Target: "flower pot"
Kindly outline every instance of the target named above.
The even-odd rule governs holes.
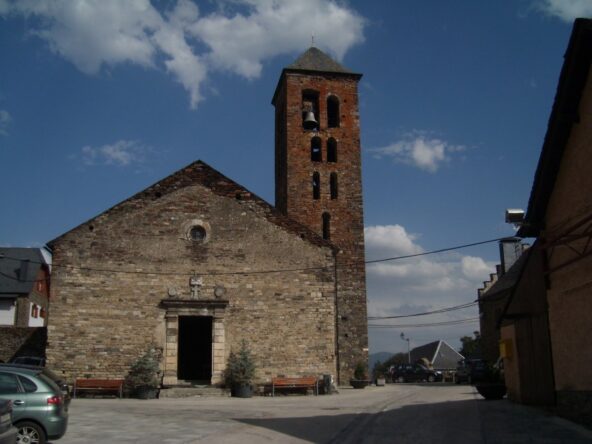
[[[369,383],[369,381],[367,380],[363,380],[351,379],[350,381],[350,385],[355,389],[364,389]]]
[[[158,390],[157,388],[149,386],[137,386],[135,392],[136,398],[141,399],[155,399],[157,398]]]
[[[251,398],[252,396],[252,389],[250,385],[240,385],[232,387],[231,392],[231,396],[233,397],[244,398]]]
[[[500,400],[505,396],[506,392],[506,388],[505,384],[501,383],[477,383],[476,386],[478,392],[487,400]]]

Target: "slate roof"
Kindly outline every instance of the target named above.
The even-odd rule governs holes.
[[[311,47],[298,57],[292,64],[289,65],[284,69],[294,71],[311,71],[340,73],[347,74],[355,74],[355,73],[344,67],[316,47]]]
[[[579,104],[586,82],[592,59],[592,19],[579,18],[574,21],[574,26],[566,53],[549,122],[537,168],[529,201],[527,212],[522,226],[517,235],[521,237],[537,237],[542,227],[548,203],[552,193],[559,170],[563,153],[570,135],[573,124],[579,120]]]
[[[276,86],[272,100],[272,104],[275,104],[276,98],[283,80],[286,73],[300,73],[298,72],[313,74],[317,73],[322,74],[328,74],[353,77],[358,80],[362,77],[362,74],[354,72],[346,68],[334,60],[329,56],[319,49],[315,47],[310,47],[291,64],[284,68]]]
[[[427,358],[431,362],[439,345],[439,341],[435,341],[415,348],[410,351],[411,357],[411,362],[415,362],[422,358]]]
[[[31,291],[38,274],[39,270],[46,262],[39,248],[18,248],[0,247],[0,298],[13,298],[22,295],[28,295]]]
[[[451,369],[456,368],[459,360],[463,359],[464,357],[443,340],[439,340],[415,348],[410,351],[411,358],[411,362],[416,362],[423,358],[427,358],[432,364],[435,369]]]
[[[498,295],[504,291],[512,289],[518,282],[522,274],[522,270],[526,264],[530,249],[528,249],[520,255],[520,256],[507,272],[502,275],[498,280],[481,295],[480,299],[484,299]]]
[[[322,247],[328,247],[337,252],[338,248],[307,227],[286,216],[264,200],[222,174],[201,160],[198,160],[129,198],[56,238],[47,243],[50,248],[69,233],[82,227],[90,225],[92,221],[103,215],[129,211],[129,203],[136,207],[140,207],[165,195],[188,186],[199,185],[209,188],[212,192],[218,195],[251,203],[263,209],[264,217],[271,222],[313,244]]]

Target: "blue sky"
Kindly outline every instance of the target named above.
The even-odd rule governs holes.
[[[0,0],[0,168],[4,186],[0,224],[0,246],[39,246],[195,160],[203,160],[273,204],[273,108],[270,103],[281,69],[306,50],[314,33],[316,45],[353,70],[364,74],[359,86],[361,120],[367,259],[396,256],[511,235],[514,230],[502,221],[505,208],[525,208],[574,17],[592,15],[592,0],[408,1],[211,1],[18,1]],[[368,267],[368,294],[370,315],[406,314],[456,305],[476,299],[476,289],[499,262],[496,244],[446,254]],[[472,333],[477,323],[449,327],[370,329],[371,352],[405,350],[407,345],[398,337],[403,330],[414,346],[442,338],[457,347],[459,335]],[[438,322],[476,317],[475,307],[445,315],[416,318],[414,322]]]

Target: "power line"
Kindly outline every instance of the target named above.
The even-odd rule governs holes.
[[[446,252],[470,247],[490,243],[497,242],[507,238],[503,237],[501,238],[491,239],[489,240],[472,243],[430,251],[426,252],[394,257],[374,260],[367,261],[364,263],[368,264],[384,262],[389,261],[405,259],[428,255]]]
[[[12,276],[2,272],[0,272],[0,275],[8,279],[9,279],[24,283],[31,283],[47,281],[49,278],[50,277],[43,278],[45,279],[27,280],[22,280],[17,277]]]
[[[128,270],[101,268],[56,264],[52,264],[53,267],[84,271],[92,271],[108,273],[117,273],[147,275],[189,276],[193,275],[189,273],[185,273],[153,270],[152,271],[140,270]],[[200,276],[245,275],[264,274],[288,272],[311,271],[328,270],[333,268],[333,266],[318,266],[312,267],[278,269],[258,270],[227,271],[199,273]],[[499,241],[505,238],[498,238],[488,240],[435,250],[416,254],[399,256],[367,261],[364,264],[371,264],[383,262],[407,259],[422,256],[441,253],[470,247]],[[20,261],[20,259],[12,257],[0,255],[0,259],[10,259]],[[42,262],[29,260],[30,263],[41,264],[46,264]],[[36,279],[31,281],[20,281],[23,282],[36,282]],[[345,267],[350,266],[346,262]]]
[[[404,315],[382,316],[367,316],[369,321],[377,320],[394,319],[413,317],[417,317],[426,315],[446,313],[447,312],[459,310],[476,306],[480,304],[493,303],[503,299],[507,299],[507,295],[503,293],[499,295],[491,296],[488,297],[486,293],[484,297],[483,297],[467,303],[455,306],[447,307],[441,309],[425,312],[416,313]]]
[[[501,296],[487,298],[485,299],[478,299],[474,301],[455,306],[447,307],[440,309],[427,312],[423,312],[404,315],[386,316],[368,316],[368,321],[392,319],[396,319],[422,316],[436,314],[440,314],[452,311],[461,310],[461,309],[470,308],[479,304],[479,302],[483,303],[490,302],[495,302],[506,297],[503,293]],[[33,280],[22,280],[16,277],[11,276],[0,271],[0,275],[12,280],[14,280],[19,282],[30,283],[49,281],[49,276],[43,279]],[[372,327],[372,324],[368,325]]]
[[[477,322],[479,320],[479,316],[474,318],[470,318],[452,321],[439,322],[435,323],[413,324],[400,325],[382,324],[369,324],[367,328],[395,328],[399,329],[424,327],[441,326],[459,325],[461,324]]]
[[[472,307],[478,304],[478,301],[473,301],[461,305],[449,307],[444,308],[432,311],[404,315],[386,316],[369,316],[367,320],[372,320],[395,319],[413,317],[423,316],[427,315],[444,313],[448,312]]]

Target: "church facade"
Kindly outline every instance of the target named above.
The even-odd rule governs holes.
[[[123,378],[133,362],[147,350],[155,347],[162,351],[163,384],[171,387],[189,381],[203,381],[216,385],[222,382],[227,357],[244,339],[252,351],[257,368],[256,381],[263,382],[274,376],[336,375],[340,383],[346,383],[358,362],[367,363],[367,338],[363,224],[357,83],[361,76],[347,70],[316,48],[310,48],[294,63],[283,70],[273,100],[276,111],[276,203],[275,208],[200,160],[182,169],[48,243],[54,253],[47,352],[48,364],[68,377]]]

